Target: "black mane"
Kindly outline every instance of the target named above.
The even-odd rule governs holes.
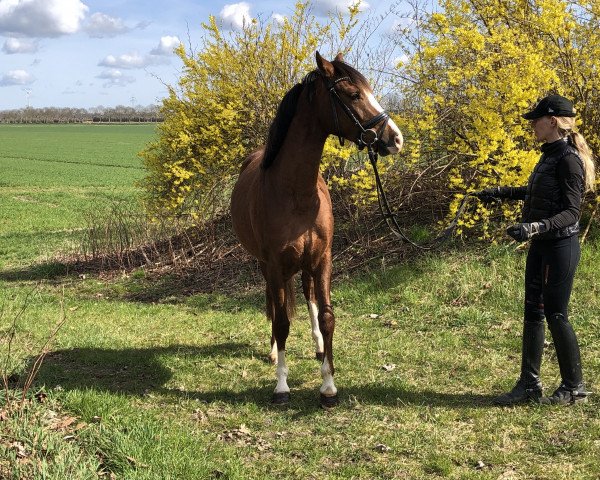
[[[282,146],[287,134],[290,125],[296,111],[298,101],[301,94],[304,89],[304,83],[298,83],[287,92],[283,98],[277,110],[275,118],[271,124],[261,166],[264,169],[269,168],[273,163]]]
[[[322,75],[317,69],[307,74],[301,82],[297,84],[288,91],[283,98],[279,106],[275,117],[270,127],[268,136],[261,165],[262,169],[267,169],[272,165],[284,142],[292,120],[296,112],[298,101],[306,86],[308,89],[309,102],[313,100],[315,87],[314,80]],[[346,63],[338,61],[332,61],[336,72],[336,76],[348,76],[353,83],[364,86],[368,86],[368,82],[362,74]]]

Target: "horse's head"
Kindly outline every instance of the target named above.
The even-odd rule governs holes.
[[[403,138],[400,130],[374,97],[371,87],[364,76],[343,61],[342,55],[338,54],[332,62],[327,61],[317,51],[316,58],[318,70],[324,81],[331,105],[329,109],[329,127],[331,132],[339,137],[341,142],[344,137],[354,142],[360,147],[366,146],[372,148],[381,155],[395,154],[401,150],[403,143]]]

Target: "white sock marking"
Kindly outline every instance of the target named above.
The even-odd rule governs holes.
[[[318,353],[324,353],[324,347],[323,338],[320,331],[318,319],[318,306],[312,302],[308,302],[308,306],[309,314],[311,322],[312,333],[312,337],[315,343],[316,351]]]
[[[333,396],[337,394],[337,389],[334,384],[334,381],[330,366],[327,358],[326,357],[321,367],[321,372],[323,380],[323,383],[320,389],[320,393],[326,396]]]
[[[285,350],[277,351],[277,367],[276,372],[277,380],[277,384],[275,388],[275,393],[280,393],[289,392],[290,390],[287,384],[288,369],[286,364],[285,357]]]

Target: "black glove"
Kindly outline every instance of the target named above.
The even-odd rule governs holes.
[[[500,198],[499,193],[499,187],[490,187],[477,192],[471,194],[476,197],[484,203],[490,203]]]
[[[530,239],[537,234],[542,233],[546,231],[546,225],[542,222],[534,222],[532,223],[521,223],[513,225],[507,228],[506,232],[510,236],[517,241],[522,242],[526,241]]]

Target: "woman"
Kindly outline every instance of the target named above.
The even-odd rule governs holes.
[[[476,194],[483,202],[504,198],[524,201],[521,223],[508,228],[507,233],[517,241],[531,240],[525,271],[525,300],[521,371],[521,376],[512,390],[495,398],[494,403],[501,405],[512,405],[529,402],[566,405],[586,400],[587,393],[583,381],[579,347],[575,333],[568,319],[567,309],[572,288],[575,271],[580,258],[580,247],[578,239],[580,208],[584,191],[594,189],[595,171],[591,152],[583,136],[574,131],[575,115],[572,102],[560,95],[551,95],[541,100],[534,109],[522,116],[530,121],[537,140],[543,142],[541,158],[529,178],[527,187],[498,187],[486,189]],[[544,344],[544,316],[548,324],[555,347],[562,380],[561,385],[548,397],[542,397],[542,384],[539,376]]]

